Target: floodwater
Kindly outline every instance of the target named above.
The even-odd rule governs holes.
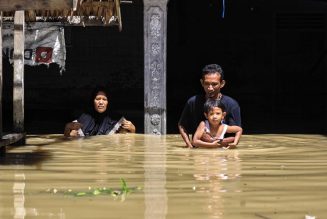
[[[186,149],[179,135],[156,136],[137,134],[118,134],[109,136],[96,136],[89,138],[74,140],[66,140],[60,135],[30,135],[27,139],[27,147],[9,147],[6,156],[0,158],[0,219],[25,219],[32,218],[71,219],[93,218],[150,219],[171,219],[176,218],[199,219],[211,218],[234,219],[301,219],[308,218],[323,219],[327,217],[327,137],[320,135],[243,135],[237,150],[214,149]]]

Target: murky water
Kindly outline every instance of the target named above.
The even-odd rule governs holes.
[[[59,135],[28,136],[27,142],[28,146],[8,148],[6,156],[0,158],[0,219],[52,218],[69,219],[94,218],[134,218],[157,219],[180,218],[195,219],[199,218],[248,219],[293,219],[309,216],[322,219],[327,217],[327,137],[318,135],[244,135],[237,150],[209,149],[186,149],[179,135],[157,136],[150,136],[138,134],[128,135],[96,136],[91,138],[75,140],[65,140]],[[96,188],[109,188],[117,192],[110,194],[96,193]],[[125,180],[131,193],[119,193],[124,189],[121,179]]]

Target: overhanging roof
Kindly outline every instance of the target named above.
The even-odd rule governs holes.
[[[3,21],[13,21],[14,13],[17,10],[25,10],[25,22],[32,22],[41,21],[50,22],[62,22],[67,25],[84,25],[82,26],[97,25],[105,26],[114,25],[118,25],[120,30],[122,29],[122,22],[120,8],[120,0],[0,0],[0,11],[3,11]]]

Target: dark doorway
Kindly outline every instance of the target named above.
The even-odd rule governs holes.
[[[265,1],[257,0],[245,1],[241,0],[233,1],[225,1],[225,9],[221,6],[223,1],[215,0],[208,0],[191,2],[184,0],[171,0],[168,5],[168,43],[167,54],[168,108],[168,132],[177,133],[177,122],[184,105],[188,98],[197,93],[202,92],[199,81],[202,67],[206,64],[215,63],[220,64],[224,70],[227,83],[222,92],[236,99],[241,106],[242,122],[245,133],[326,133],[326,51],[326,14],[327,4],[323,1],[298,0],[294,1]]]
[[[144,97],[143,72],[143,4],[136,2],[132,4],[122,4],[121,10],[123,21],[123,28],[121,32],[114,26],[110,27],[102,26],[65,26],[66,53],[66,70],[61,73],[56,64],[36,66],[25,66],[25,128],[28,133],[63,133],[65,123],[75,119],[88,103],[90,94],[93,88],[98,85],[108,86],[111,93],[110,108],[135,123],[138,133],[143,133],[144,125],[143,102]],[[12,125],[12,66],[4,59],[5,63],[4,108],[5,131],[11,131]]]

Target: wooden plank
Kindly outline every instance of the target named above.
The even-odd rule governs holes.
[[[66,9],[69,10],[73,8],[73,0],[1,0],[0,3],[0,11],[8,11],[29,10],[62,10]]]
[[[0,37],[0,69],[0,140],[2,137],[3,129],[2,120],[3,122],[2,115],[2,99],[3,83],[3,71],[2,54],[2,37]],[[2,36],[2,12],[0,12],[0,36]]]
[[[14,132],[20,133],[24,132],[24,43],[24,31],[25,27],[24,16],[24,11],[16,11],[14,21],[14,53],[13,58],[14,60],[13,79],[13,126]]]

